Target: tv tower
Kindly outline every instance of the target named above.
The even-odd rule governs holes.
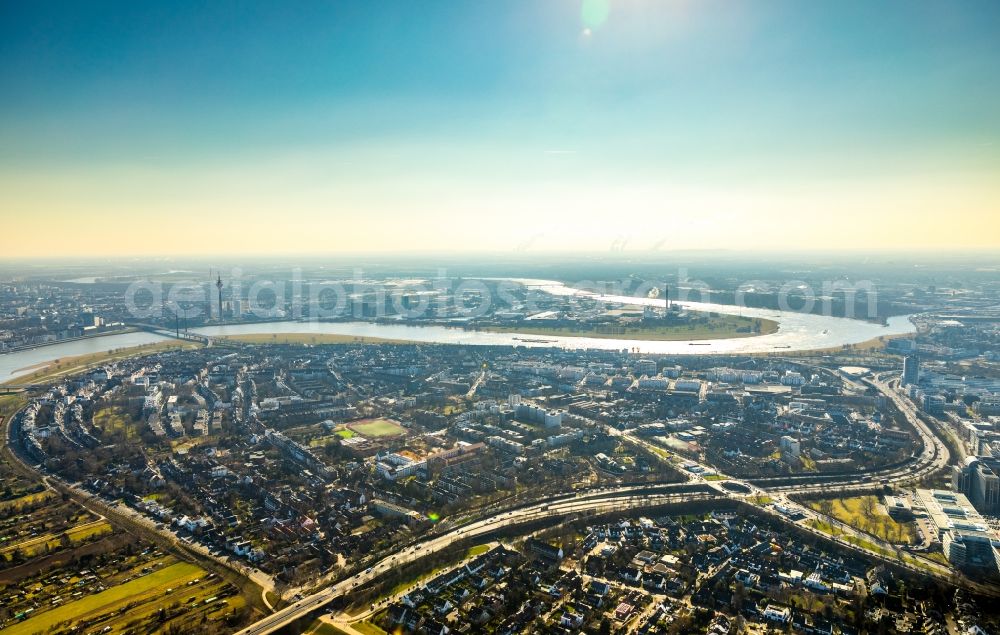
[[[219,311],[218,315],[220,323],[223,320],[223,310],[222,297],[223,283],[221,280],[221,273],[220,273],[215,284],[218,290],[218,303]]]
[[[670,310],[669,287],[666,283],[664,286],[664,292],[665,308],[668,312]]]

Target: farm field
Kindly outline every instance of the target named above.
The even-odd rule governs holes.
[[[51,499],[54,495],[51,491],[43,490],[38,492],[0,501],[0,511],[11,509],[22,510],[26,508],[38,505],[46,501]]]
[[[39,494],[19,499],[33,501],[16,505],[12,503],[0,509],[0,568],[23,563],[27,559],[45,555],[77,546],[112,532],[112,528],[108,523],[74,503],[58,500]]]
[[[396,422],[386,419],[379,418],[350,423],[346,427],[353,432],[366,437],[380,437],[397,436],[405,434],[405,429]]]
[[[236,586],[194,564],[186,563],[131,534],[115,530],[109,523],[69,501],[54,498],[26,515],[0,512],[0,534],[5,544],[0,562],[0,634],[25,635],[74,632],[135,633],[184,632],[190,635],[228,631],[246,622],[251,610]]]

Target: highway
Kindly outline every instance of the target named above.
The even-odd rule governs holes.
[[[915,407],[886,381],[882,374],[865,381],[893,403],[919,434],[923,443],[921,451],[905,464],[889,470],[817,480],[817,475],[801,475],[798,482],[767,485],[767,479],[743,480],[719,474],[718,479],[706,480],[700,473],[704,471],[718,472],[713,468],[687,459],[629,433],[607,428],[608,432],[646,449],[674,467],[685,464],[695,469],[686,470],[687,482],[671,484],[643,484],[567,493],[494,514],[430,537],[381,560],[365,570],[304,598],[240,631],[244,635],[258,635],[275,632],[396,567],[411,563],[452,546],[457,541],[473,539],[522,525],[578,514],[619,512],[692,502],[731,499],[749,504],[780,521],[793,523],[801,530],[878,559],[893,560],[895,565],[923,574],[954,581],[957,575],[951,568],[921,556],[900,552],[896,547],[876,537],[838,522],[789,499],[788,495],[806,493],[819,489],[838,494],[869,490],[882,484],[911,482],[947,466],[950,458],[947,448],[917,414]],[[808,521],[820,519],[836,527],[842,535],[832,536],[811,526]],[[148,530],[153,529],[131,509],[111,510]],[[250,578],[267,589],[271,581],[261,573]],[[770,504],[754,504],[759,496],[774,499]],[[980,586],[959,577],[968,587]],[[77,495],[88,495],[73,488]]]
[[[877,375],[869,384],[891,401],[920,435],[923,445],[921,452],[905,465],[891,470],[846,476],[834,481],[810,482],[806,476],[801,484],[767,487],[720,474],[721,480],[706,480],[695,471],[687,471],[688,482],[672,486],[635,485],[605,490],[577,492],[555,502],[544,502],[505,512],[457,528],[385,558],[369,569],[299,601],[241,631],[241,635],[260,635],[274,632],[312,612],[353,589],[372,580],[390,568],[412,562],[451,545],[456,541],[478,537],[501,529],[576,513],[636,510],[668,504],[728,498],[751,504],[758,497],[775,498],[775,503],[757,506],[762,512],[825,540],[833,540],[843,547],[877,559],[894,561],[896,565],[917,573],[954,581],[957,573],[949,567],[921,556],[902,552],[894,545],[821,514],[788,498],[789,494],[810,492],[815,489],[835,490],[838,494],[869,490],[883,482],[896,483],[911,482],[947,466],[950,457],[947,448],[921,420],[912,404]],[[675,462],[696,466],[702,470],[716,470],[678,456],[633,435],[609,427],[607,431],[645,448],[675,466]],[[811,526],[810,520],[824,520],[842,533],[834,537]],[[700,492],[669,492],[670,488],[689,489],[693,485],[705,486]],[[660,488],[666,491],[642,494],[636,492]],[[962,580],[969,586],[979,587],[970,581]]]
[[[326,589],[304,598],[240,631],[244,635],[258,635],[275,632],[355,588],[374,579],[391,568],[402,566],[450,546],[456,541],[476,538],[503,529],[554,517],[583,513],[613,512],[716,499],[720,497],[717,492],[667,492],[641,495],[617,495],[617,493],[584,493],[563,501],[537,504],[504,513],[463,526],[445,534],[416,544],[396,554],[386,557],[371,567]]]
[[[947,467],[952,459],[948,448],[923,421],[918,415],[915,407],[910,400],[899,393],[890,382],[883,381],[882,376],[899,373],[878,374],[872,380],[863,380],[891,401],[917,432],[922,442],[922,450],[903,466],[858,474],[824,477],[814,474],[806,474],[789,477],[776,477],[750,480],[771,492],[800,493],[828,489],[844,492],[869,490],[883,483],[898,484],[913,482]],[[782,481],[801,481],[790,485],[778,485]]]

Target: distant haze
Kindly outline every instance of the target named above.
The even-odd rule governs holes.
[[[1000,247],[1000,2],[838,2],[690,0],[523,0],[509,2],[241,3],[3,3],[0,15],[0,258],[147,255],[409,252],[644,252],[686,249],[987,249]]]

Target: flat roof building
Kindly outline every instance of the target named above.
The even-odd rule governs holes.
[[[975,508],[964,494],[950,491],[918,489],[916,493],[916,501],[922,507],[938,532],[944,553],[949,562],[960,569],[985,570],[994,572],[998,570],[998,561],[995,547],[1000,544],[1000,539]]]
[[[911,520],[913,516],[911,503],[906,498],[893,496],[884,496],[884,505],[889,516],[898,521],[906,521]]]

